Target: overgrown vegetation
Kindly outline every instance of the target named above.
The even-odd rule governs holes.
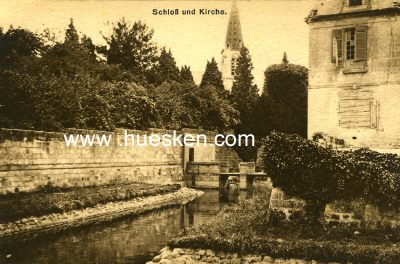
[[[307,100],[308,78],[308,70],[305,66],[290,64],[285,53],[281,64],[270,65],[265,71],[265,78],[263,90],[259,105],[258,114],[262,116],[266,116],[265,121],[268,122],[261,127],[261,133],[263,137],[273,130],[293,134],[297,134],[305,138],[307,137]]]
[[[199,235],[183,237],[169,242],[169,247],[192,248],[202,248],[225,251],[247,253],[258,253],[277,258],[281,258],[292,259],[290,258],[313,260],[328,262],[354,263],[397,264],[400,257],[400,246],[396,245],[382,244],[364,244],[361,242],[348,242],[344,243],[340,240],[332,241],[323,241],[304,239],[291,239],[289,235],[283,239],[277,239],[266,237],[259,237],[243,238],[240,234],[231,239],[226,239],[214,236]]]
[[[123,19],[113,24],[109,35],[104,35],[106,46],[95,45],[90,38],[84,35],[79,35],[72,18],[63,40],[54,36],[49,30],[39,35],[25,29],[11,27],[7,30],[0,29],[0,120],[0,127],[58,131],[69,127],[108,130],[118,127],[137,129],[147,129],[151,127],[177,129],[184,127],[223,131],[231,129],[238,121],[238,112],[213,83],[201,88],[194,84],[190,67],[183,65],[180,71],[171,51],[157,46],[153,41],[153,30],[144,23],[139,21],[131,23]]]
[[[293,214],[288,221],[281,212],[269,209],[269,200],[271,188],[263,184],[256,188],[253,199],[242,201],[235,207],[226,209],[206,224],[189,229],[185,233],[169,242],[169,247],[202,248],[247,254],[263,254],[277,258],[296,258],[329,262],[376,263],[397,263],[400,256],[400,228],[393,228],[383,227],[376,229],[366,229],[346,224],[338,224],[326,225],[324,229],[315,230],[309,224],[303,213]]]
[[[117,184],[101,186],[83,187],[61,188],[48,186],[32,193],[23,193],[4,195],[0,196],[0,222],[8,222],[17,220],[26,217],[47,215],[53,213],[59,213],[96,206],[96,205],[111,202],[130,200],[135,198],[151,196],[173,192],[179,190],[181,186],[177,184],[163,186],[139,183],[131,183],[129,184]]]
[[[265,140],[260,156],[263,168],[270,175],[275,186],[281,188],[287,195],[297,197],[305,200],[307,204],[306,208],[310,222],[316,225],[323,222],[323,214],[326,204],[340,199],[349,200],[360,198],[370,203],[387,208],[400,206],[400,157],[393,154],[382,154],[366,149],[361,149],[354,151],[339,151],[319,146],[318,144],[295,135],[290,135],[278,132],[272,132]]]
[[[303,67],[289,63],[287,59],[267,70],[263,96],[259,96],[257,87],[254,83],[253,68],[250,52],[245,46],[241,50],[231,93],[224,89],[222,75],[214,58],[208,61],[200,85],[195,85],[190,67],[184,65],[179,69],[171,50],[165,47],[159,48],[153,40],[154,32],[151,27],[140,21],[131,23],[124,18],[112,24],[109,33],[103,33],[104,43],[94,43],[90,37],[79,33],[72,18],[63,36],[55,36],[50,29],[38,34],[22,28],[0,28],[0,111],[0,127],[53,131],[61,131],[67,128],[106,130],[122,127],[143,130],[153,127],[170,129],[197,128],[240,134],[247,133],[255,134],[257,141],[274,129],[303,135],[307,120],[303,118],[306,107],[307,70]],[[255,161],[257,148],[238,148],[239,153],[244,161]]]
[[[338,200],[352,200],[356,198],[368,203],[376,204],[382,208],[398,208],[400,204],[400,156],[380,153],[365,149],[350,151],[340,151],[323,147],[312,141],[307,140],[297,135],[291,135],[279,132],[273,132],[263,140],[263,146],[259,153],[260,163],[272,180],[274,187],[279,187],[289,196],[300,198],[306,201],[305,211],[296,209],[288,218],[283,212],[269,207],[270,194],[272,186],[258,184],[253,199],[241,202],[235,207],[227,209],[206,225],[191,228],[183,235],[169,242],[169,246],[175,247],[205,248],[249,254],[256,253],[278,258],[297,258],[330,262],[373,263],[397,263],[400,258],[400,227],[393,227],[388,223],[382,222],[373,227],[354,223],[344,223],[336,221],[325,223],[323,218],[326,204]]]
[[[307,137],[307,99],[308,77],[308,69],[303,66],[290,63],[285,52],[281,63],[269,66],[264,72],[265,80],[261,95],[258,94],[258,89],[253,83],[253,76],[251,72],[253,68],[249,51],[243,47],[238,63],[239,63],[236,74],[231,96],[233,102],[240,114],[240,123],[234,127],[238,133],[251,133],[255,135],[258,140],[256,148],[237,148],[238,152],[244,161],[256,161],[257,150],[262,144],[261,139],[271,132],[275,130],[282,132],[297,134],[305,138]]]

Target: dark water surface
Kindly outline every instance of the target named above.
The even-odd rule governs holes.
[[[185,205],[160,210],[136,217],[130,217],[110,222],[67,231],[54,235],[48,235],[14,247],[1,254],[0,263],[27,264],[73,264],[111,264],[144,263],[152,259],[167,242],[172,237],[188,226],[204,223],[214,216],[225,206],[236,201],[238,197],[232,196],[221,196],[218,190],[205,190],[204,195]],[[245,192],[239,195],[244,196]]]

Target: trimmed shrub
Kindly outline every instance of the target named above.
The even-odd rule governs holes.
[[[310,222],[314,224],[322,222],[323,214],[326,204],[339,199],[350,200],[357,198],[362,198],[366,201],[381,206],[400,206],[400,160],[398,156],[389,154],[383,154],[364,149],[353,151],[339,151],[319,146],[317,143],[304,139],[299,136],[273,132],[264,139],[261,155],[263,168],[272,179],[274,186],[282,189],[287,195],[297,197],[306,201],[307,216]]]

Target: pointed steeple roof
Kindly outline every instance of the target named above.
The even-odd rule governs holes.
[[[239,50],[242,48],[243,44],[243,40],[240,21],[239,12],[237,4],[237,0],[233,0],[232,6],[230,14],[228,28],[226,38],[226,48],[229,48],[233,50]]]

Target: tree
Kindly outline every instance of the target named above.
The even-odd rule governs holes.
[[[63,42],[71,42],[77,44],[79,44],[79,36],[73,22],[73,21],[72,17],[70,20],[70,24],[68,25],[68,29],[66,30],[65,37],[65,41]]]
[[[17,28],[10,27],[5,33],[4,29],[0,27],[0,67],[6,67],[8,68],[13,65],[18,64],[19,61],[24,58],[33,58],[38,56],[43,52],[44,46],[42,39],[36,34],[30,31],[25,29]]]
[[[211,130],[227,131],[238,122],[238,113],[230,104],[228,100],[220,95],[216,88],[210,85],[200,88],[196,85],[189,82],[185,82],[181,84],[174,82],[165,82],[156,88],[154,97],[156,102],[157,114],[160,126],[170,129],[193,128],[199,128]]]
[[[113,24],[112,32],[111,36],[103,36],[109,46],[99,48],[99,52],[103,53],[106,57],[109,64],[119,64],[124,68],[136,74],[144,74],[153,67],[157,60],[157,47],[152,40],[154,31],[151,29],[144,23],[140,21],[134,22],[132,25],[123,18],[115,24]]]
[[[211,85],[207,85],[199,89],[200,107],[202,114],[199,121],[199,127],[209,130],[217,130],[220,132],[228,132],[232,133],[232,128],[239,123],[239,112],[232,106],[230,102],[225,96],[221,95],[217,88]]]
[[[193,84],[189,83],[165,82],[155,88],[154,95],[156,103],[158,122],[160,126],[169,129],[196,128],[199,128],[199,121],[201,116],[200,99],[197,94],[198,87]]]
[[[179,69],[176,64],[176,62],[171,52],[171,50],[167,51],[164,47],[161,51],[161,53],[158,59],[158,63],[157,64],[154,68],[154,77],[155,77],[153,81],[150,81],[151,83],[157,86],[163,83],[164,82],[181,82],[181,77]]]
[[[47,66],[46,68],[50,73],[58,75],[66,74],[72,77],[88,74],[99,75],[99,63],[95,51],[95,47],[91,39],[85,35],[81,38],[79,37],[72,18],[65,32],[65,38],[64,42],[57,42],[48,48],[41,61]]]
[[[81,43],[82,47],[86,50],[89,56],[93,61],[96,60],[97,56],[96,55],[96,46],[93,42],[91,38],[85,35],[83,35],[81,39]]]
[[[307,99],[308,77],[308,71],[305,66],[283,63],[272,65],[265,70],[265,79],[260,109],[262,112],[259,116],[264,116],[269,119],[267,126],[262,129],[266,132],[274,130],[277,130],[282,132],[298,134],[304,137],[307,137]]]
[[[114,82],[112,83],[105,83],[103,89],[105,95],[107,95],[110,106],[110,110],[111,116],[116,127],[120,127],[143,130],[154,126],[156,121],[156,102],[149,96],[148,91],[145,87],[133,83],[121,82]]]
[[[44,44],[39,36],[26,29],[16,28],[10,27],[6,32],[0,27],[0,119],[0,126],[5,127],[27,128],[31,129],[35,118],[34,105],[32,101],[34,77],[29,72],[38,67],[39,60],[45,49]]]
[[[288,57],[286,52],[284,52],[282,60],[282,64],[286,64],[285,65],[289,64],[289,62]]]
[[[15,29],[11,27],[8,31],[0,30],[0,126],[7,127],[59,131],[69,127],[110,130],[116,127],[124,127],[138,129],[146,129],[150,127],[164,127],[174,129],[189,127],[223,131],[227,131],[238,122],[238,113],[216,87],[210,84],[200,88],[195,84],[189,67],[185,66],[179,71],[171,52],[164,49],[156,56],[156,47],[151,41],[152,31],[139,21],[131,26],[123,20],[115,26],[109,40],[109,46],[101,48],[95,46],[91,39],[85,35],[79,35],[72,18],[65,32],[65,40],[57,41],[48,29],[39,36],[25,29]],[[214,59],[214,67],[219,75],[220,91],[223,87],[221,76]],[[106,55],[108,63],[97,57],[100,51]],[[144,78],[153,77],[154,83],[148,83]]]
[[[246,47],[242,47],[238,60],[230,99],[233,105],[240,115],[240,122],[234,127],[237,134],[252,134],[254,133],[257,122],[254,118],[254,111],[259,98],[257,86],[253,82],[254,78],[252,74],[253,67],[249,51]],[[244,147],[238,147],[237,152],[244,161],[253,161],[256,157],[256,149],[249,146]]]
[[[20,36],[15,39],[14,48],[29,45],[26,41],[34,37],[36,48],[28,52],[14,53],[14,66],[9,65],[5,68],[0,68],[0,91],[2,95],[0,111],[1,126],[35,129],[58,130],[68,127],[109,129],[114,126],[109,117],[107,99],[100,94],[99,88],[101,84],[98,77],[99,63],[96,59],[93,48],[89,48],[90,38],[84,37],[81,43],[72,19],[65,34],[65,42],[57,42],[52,45],[45,45],[40,38],[27,31],[19,32]]]
[[[221,95],[225,94],[225,90],[222,78],[222,73],[219,71],[218,66],[214,58],[212,58],[211,61],[207,61],[206,68],[204,73],[200,84],[200,88],[202,88],[208,85],[210,85],[214,86]]]
[[[194,83],[194,81],[192,73],[190,69],[191,68],[185,65],[183,67],[182,65],[180,72],[180,76],[182,80],[182,81],[187,82]]]
[[[238,61],[231,93],[231,99],[234,104],[236,108],[240,113],[241,117],[241,124],[239,130],[243,131],[248,124],[246,122],[248,121],[254,110],[255,105],[259,98],[257,86],[253,82],[254,78],[252,74],[253,67],[250,56],[249,51],[246,47],[242,47]]]

